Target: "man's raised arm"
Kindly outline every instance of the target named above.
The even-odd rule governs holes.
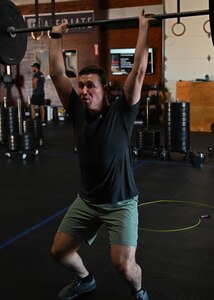
[[[69,108],[68,107],[70,94],[73,88],[72,84],[69,78],[66,76],[65,67],[62,51],[62,38],[57,38],[57,34],[62,35],[62,34],[67,33],[67,21],[64,21],[63,23],[58,26],[54,26],[52,30],[53,38],[50,39],[49,57],[50,75],[59,97],[65,109]],[[56,34],[54,37],[55,32]]]
[[[136,103],[140,100],[142,87],[146,72],[148,61],[148,39],[149,21],[154,20],[153,18],[145,18],[144,13],[144,9],[141,16],[139,16],[139,29],[137,42],[135,52],[134,61],[132,69],[127,78],[125,83],[124,88],[126,99],[129,104],[132,105]]]

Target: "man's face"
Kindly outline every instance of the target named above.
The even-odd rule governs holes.
[[[82,75],[79,80],[79,94],[82,102],[85,107],[90,111],[95,113],[100,111],[103,109],[105,92],[104,88],[101,83],[100,80],[99,76],[96,74],[91,74],[87,75]]]

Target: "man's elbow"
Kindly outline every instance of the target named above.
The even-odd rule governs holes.
[[[50,70],[49,68],[50,76],[53,80],[55,77],[57,77],[57,73],[55,68],[51,66],[51,63],[50,65]]]
[[[139,67],[141,68],[137,68],[135,72],[136,72],[136,78],[142,78],[143,77],[144,78],[146,74],[147,66],[148,65],[143,65],[141,66]]]
[[[50,70],[50,74],[51,80],[54,82],[52,83],[56,83],[59,82],[63,74],[61,73],[52,71],[52,73]]]

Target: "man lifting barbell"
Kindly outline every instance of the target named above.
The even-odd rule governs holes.
[[[131,159],[130,139],[133,126],[139,107],[139,100],[148,62],[148,32],[149,22],[153,18],[145,18],[144,11],[139,18],[139,33],[137,42],[133,67],[126,80],[123,93],[115,102],[109,105],[107,98],[108,87],[105,72],[102,68],[95,66],[84,67],[79,73],[79,84],[77,92],[66,75],[62,52],[62,35],[67,33],[67,21],[52,29],[50,45],[50,74],[63,106],[71,117],[74,129],[75,140],[78,150],[81,173],[81,187],[77,197],[68,210],[57,231],[52,248],[52,254],[56,261],[75,275],[76,279],[70,284],[62,289],[59,295],[59,299],[64,300],[74,299],[83,294],[91,292],[96,288],[95,278],[85,266],[81,258],[77,252],[84,243],[91,245],[97,234],[99,229],[103,224],[107,228],[111,252],[112,264],[131,289],[132,299],[148,300],[147,292],[142,286],[142,271],[135,259],[138,233],[138,193],[133,174]]]
[[[25,24],[22,16],[14,4],[10,0],[0,2],[0,63],[7,65],[14,65],[19,63],[25,55],[27,43],[27,32],[47,31],[52,29],[52,38],[50,44],[50,60],[51,76],[63,105],[72,118],[79,155],[82,180],[80,193],[65,216],[56,235],[52,249],[52,253],[55,259],[74,274],[78,278],[73,283],[63,289],[59,295],[59,299],[75,299],[81,294],[88,293],[96,288],[95,278],[86,268],[77,252],[84,242],[91,244],[96,236],[98,228],[105,223],[108,230],[111,249],[111,256],[113,265],[125,281],[130,285],[132,293],[132,299],[139,299],[148,300],[147,292],[141,285],[142,278],[140,266],[136,263],[135,258],[137,239],[138,214],[137,209],[137,190],[134,180],[131,162],[131,154],[129,149],[131,132],[138,109],[138,103],[147,65],[147,46],[148,24],[152,19],[143,15],[139,19],[139,35],[136,47],[136,53],[133,68],[127,78],[122,95],[112,105],[108,104],[106,95],[107,89],[105,73],[100,67],[86,67],[79,73],[79,87],[76,93],[65,73],[61,41],[62,34],[66,33],[68,28],[72,28],[76,25],[64,23],[56,27],[28,28],[22,28]],[[160,20],[170,18],[193,16],[209,14],[212,38],[214,40],[214,0],[209,0],[209,10],[171,14],[156,15],[152,17]],[[81,24],[84,26],[108,26],[108,24],[120,24],[135,23],[135,18],[128,19],[104,20]]]

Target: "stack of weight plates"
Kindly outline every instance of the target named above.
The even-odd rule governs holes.
[[[2,145],[5,141],[5,116],[4,112],[5,108],[1,107],[0,108],[0,143],[2,143]]]
[[[160,146],[160,132],[156,131],[138,130],[137,132],[136,141],[136,145],[137,149],[142,150],[151,150],[158,149]]]
[[[18,108],[16,107],[6,107],[5,109],[4,107],[5,121],[5,127],[6,125],[5,131],[7,135],[14,134],[18,133],[19,132],[18,119]]]
[[[21,150],[25,152],[26,151],[31,150],[35,148],[34,141],[33,125],[33,121],[30,119],[25,119],[22,121],[23,133],[20,138],[20,146]]]
[[[16,107],[6,107],[4,112],[5,116],[5,131],[7,138],[7,146],[9,151],[18,151],[20,150],[19,143],[19,139],[20,135],[19,134],[18,115],[18,108]]]
[[[23,129],[23,133],[32,133],[33,131],[33,127],[32,120],[30,119],[24,119],[22,122]]]
[[[15,134],[10,134],[9,133],[7,142],[8,144],[8,151],[20,151],[20,139],[21,135],[18,133],[13,133]]]
[[[42,125],[41,120],[39,118],[35,118],[32,122],[32,126],[33,136],[34,141],[38,141],[43,138]]]
[[[25,152],[26,151],[34,149],[34,145],[33,134],[31,133],[25,133],[20,136],[20,147],[21,151]]]
[[[166,102],[164,109],[164,118],[165,140],[165,149],[172,152],[188,152],[190,149],[190,103],[186,102]]]

